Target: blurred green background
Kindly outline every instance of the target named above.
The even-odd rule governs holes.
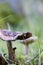
[[[35,54],[37,53],[37,50],[39,52],[39,49],[41,51],[43,49],[43,0],[37,0],[35,1],[35,0],[25,0],[25,1],[22,0],[22,1],[21,0],[18,0],[18,3],[17,0],[16,0],[16,2],[15,2],[15,0],[12,0],[10,1],[10,0],[8,1],[6,0],[6,1],[5,0],[1,2],[1,0],[0,0],[0,29],[8,29],[8,27],[7,27],[7,22],[8,23],[11,30],[13,30],[15,32],[15,31],[28,32],[28,31],[31,32],[34,35],[38,37],[38,40],[32,44],[29,45],[30,50],[29,51],[30,52],[30,55],[31,57],[34,57]],[[12,45],[13,47],[17,47],[17,50],[16,50],[16,56],[17,56],[17,58],[20,58],[21,57],[21,58],[25,58],[23,53],[23,47],[25,46],[18,41],[14,41],[14,42],[12,42]],[[7,52],[7,43],[5,41],[0,40],[0,47],[2,49],[2,51],[7,54],[8,52]],[[12,6],[12,4],[15,4],[16,3],[17,4],[17,6],[14,5]],[[19,6],[17,7],[17,6]],[[15,2],[15,3],[14,2]],[[16,2],[17,2],[17,3]],[[20,4],[21,3],[21,4]],[[18,4],[19,4],[19,5]],[[22,51],[21,50],[22,50]],[[43,51],[42,52],[43,52]]]

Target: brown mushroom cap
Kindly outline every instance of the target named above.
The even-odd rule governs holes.
[[[32,36],[32,33],[28,32],[27,33],[23,33],[23,34],[17,37],[17,39],[22,40],[24,40]]]

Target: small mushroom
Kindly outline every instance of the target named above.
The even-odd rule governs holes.
[[[37,40],[37,36],[32,36],[32,33],[28,33],[28,35],[27,35],[27,32],[26,35],[25,35],[26,39],[20,40],[21,43],[23,43],[25,45],[25,51],[24,52],[25,52],[25,55],[27,56],[26,59],[29,59],[29,54],[28,53],[29,52],[29,44],[30,44],[36,41]],[[26,35],[27,35],[27,36]]]

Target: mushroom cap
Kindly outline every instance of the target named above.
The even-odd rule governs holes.
[[[20,40],[21,43],[25,44],[29,44],[35,42],[37,40],[37,36],[32,36],[28,38],[23,40]]]
[[[32,36],[32,33],[28,32],[27,33],[15,32],[7,30],[0,30],[0,39],[4,40],[5,41],[13,41],[17,39],[17,40],[21,40],[26,39]]]
[[[0,30],[0,39],[4,40],[5,41],[10,41],[11,40],[12,41],[17,39],[17,37],[22,35],[24,33],[18,32],[14,32],[7,30]]]

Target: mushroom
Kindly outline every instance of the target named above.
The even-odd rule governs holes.
[[[21,43],[25,44],[26,48],[26,55],[28,55],[28,45],[33,42],[37,39],[37,37],[33,37],[32,35],[33,34],[29,32],[25,33],[18,32],[14,32],[7,30],[0,30],[0,39],[1,39],[7,42],[7,45],[9,57],[10,60],[14,61],[15,64],[16,60],[15,53],[15,49],[13,50],[12,46],[12,42],[10,41],[20,40]]]
[[[37,36],[32,36],[32,33],[28,32],[23,34],[25,35],[24,36],[23,40],[21,40],[19,41],[25,45],[25,52],[24,50],[26,57],[26,59],[30,59],[29,56],[28,51],[29,53],[29,44],[30,44],[37,40]]]
[[[14,32],[7,30],[0,30],[0,39],[1,39],[7,42],[7,46],[8,50],[9,60],[13,61],[15,63],[16,62],[15,51],[17,49],[14,48],[13,50],[12,46],[12,42],[10,41],[15,41],[16,40],[18,36],[22,35],[22,33],[20,32]],[[11,63],[12,63],[12,62],[11,61]]]

